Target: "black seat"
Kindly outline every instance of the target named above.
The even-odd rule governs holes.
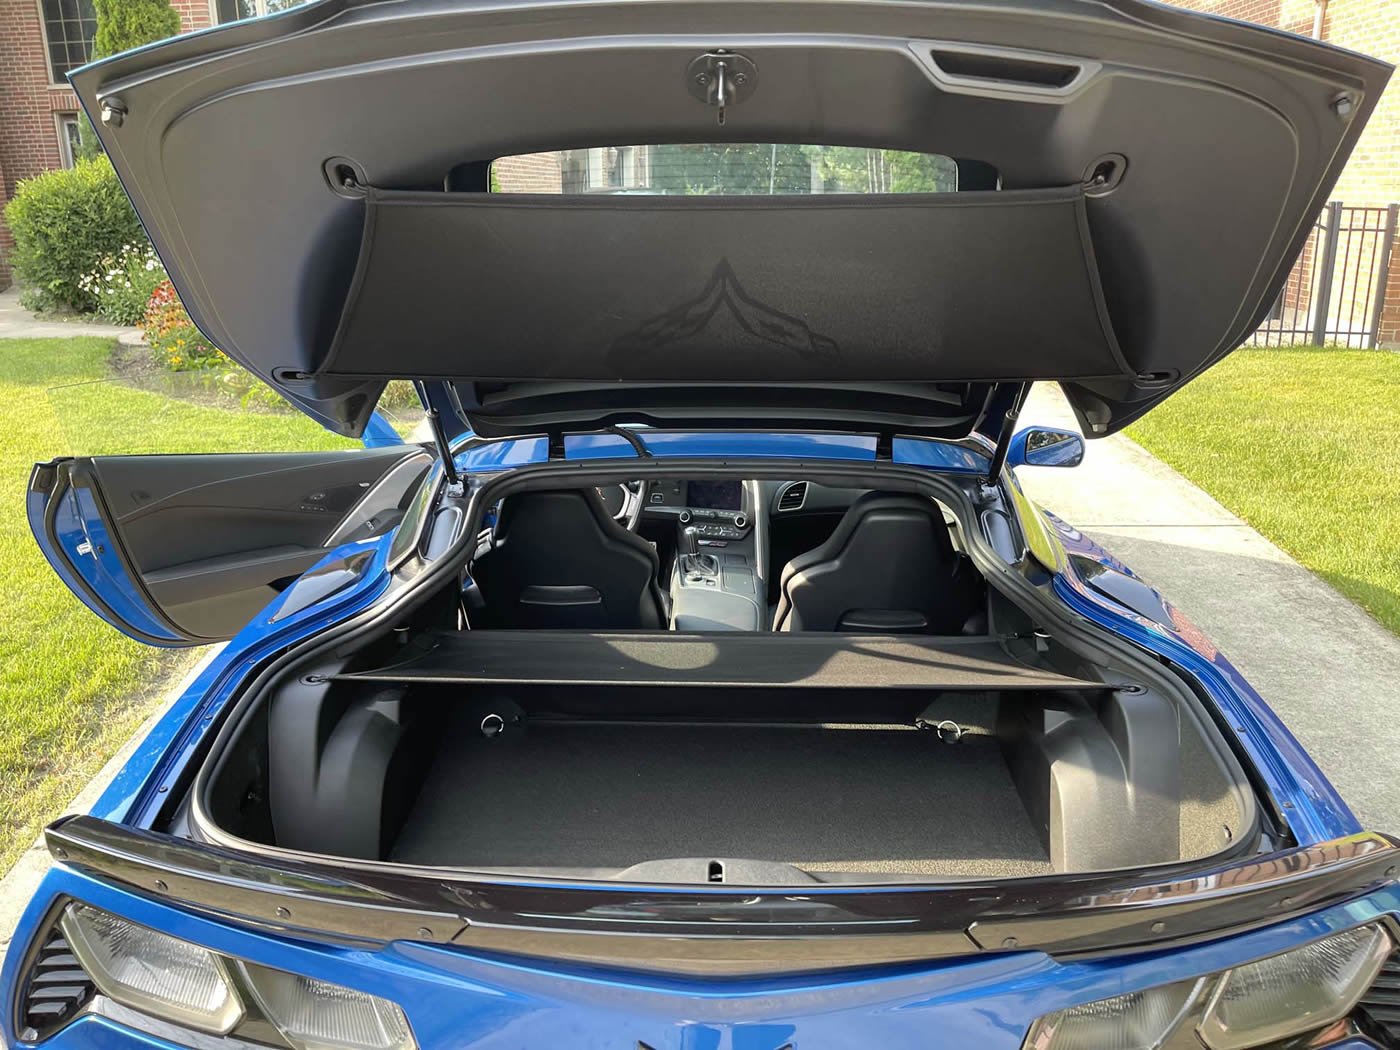
[[[957,634],[975,610],[980,590],[976,570],[965,556],[955,552],[940,507],[930,500],[904,495],[873,492],[861,496],[846,512],[828,541],[788,562],[780,577],[781,592],[774,618],[774,631],[843,631]]]
[[[649,543],[612,520],[594,488],[524,492],[504,499],[494,531],[492,549],[477,558],[471,573],[486,606],[471,616],[473,625],[502,628],[661,628],[667,621],[658,582],[658,555]]]

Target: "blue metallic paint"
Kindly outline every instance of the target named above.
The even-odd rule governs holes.
[[[364,446],[368,448],[375,448],[398,445],[405,443],[403,439],[384,416],[376,410],[371,416],[363,432],[361,440]]]
[[[872,435],[806,432],[798,433],[719,431],[667,431],[640,429],[630,431],[653,457],[697,457],[818,459],[870,463],[876,459],[877,438]],[[892,441],[892,462],[899,464],[921,466],[954,473],[984,473],[991,457],[965,445],[931,439],[898,437]],[[565,436],[565,457],[569,460],[634,458],[637,454],[631,442],[617,433],[604,433]]]
[[[1301,845],[1323,841],[1362,830],[1354,815],[1303,748],[1244,677],[1189,619],[1158,593],[1157,597],[1169,617],[1166,623],[1150,619],[1094,592],[1067,558],[1067,567],[1054,581],[1055,592],[1071,608],[1097,624],[1182,667],[1202,685],[1265,782],[1275,801],[1284,808],[1286,820]],[[1131,576],[1130,569],[1066,522],[1046,512],[1054,532],[1067,553],[1093,559]]]
[[[1020,430],[1013,435],[1008,446],[1006,466],[1012,468],[1024,465],[1051,467],[1073,467],[1081,463],[1084,453],[1084,443],[1082,437],[1075,432],[1045,427],[1033,427]],[[1055,434],[1063,438],[1061,442],[1032,450],[1028,446],[1028,438],[1032,432]]]
[[[196,916],[59,865],[46,876],[15,932],[14,945],[27,945],[53,902],[67,894],[223,952],[390,997],[404,1006],[422,1047],[636,1046],[638,1039],[659,1050],[776,1050],[787,1041],[806,1049],[866,1045],[892,1049],[937,1046],[1016,1050],[1033,1018],[1052,1010],[1222,968],[1276,952],[1344,927],[1400,910],[1400,889],[1393,885],[1349,903],[1223,941],[1154,954],[1089,962],[1059,962],[1035,952],[846,974],[750,981],[694,981],[530,963],[405,942],[374,952],[286,938]],[[1294,739],[1232,665],[1167,603],[1171,623],[1152,621],[1091,590],[1067,558],[1053,590],[1073,611],[1197,675],[1265,780],[1300,842],[1314,842],[1358,831],[1356,820]],[[268,655],[371,604],[386,587],[386,537],[340,548],[327,559],[370,548],[375,559],[354,585],[275,624],[276,601],[254,620],[188,685],[92,808],[93,815],[149,827],[165,786],[184,767],[240,681]],[[873,440],[826,435],[709,434],[645,437],[656,455],[745,457],[790,456],[868,463],[874,456]],[[477,444],[455,456],[463,472],[497,471],[548,458],[543,438]],[[81,1019],[45,1044],[57,1048],[164,1047],[168,1044],[104,1020]],[[970,471],[984,469],[988,458],[960,444],[895,441],[895,460]],[[1068,553],[1130,571],[1066,523],[1050,517],[1054,535]],[[614,458],[635,453],[624,439],[591,434],[565,446],[570,457]],[[4,1036],[11,1041],[20,951],[11,951],[1,972]]]
[[[54,901],[68,895],[215,950],[390,998],[403,1006],[423,1050],[535,1047],[635,1047],[639,1040],[658,1050],[689,1050],[700,1047],[776,1050],[788,1042],[805,1050],[867,1046],[888,1050],[979,1047],[985,1050],[1016,1050],[1034,1018],[1057,1009],[1222,970],[1400,910],[1400,892],[1394,887],[1301,918],[1224,940],[1172,951],[1095,961],[1059,962],[1041,953],[1013,952],[980,958],[825,975],[752,980],[688,980],[540,963],[406,942],[371,951],[294,940],[193,915],[59,866],[48,874],[17,929],[16,944],[26,944]],[[102,1021],[84,1019],[45,1044],[56,1047],[111,1048],[167,1045]],[[0,977],[6,990],[5,1033],[9,1039],[19,953],[10,953]]]
[[[370,605],[389,584],[384,564],[390,537],[385,537],[343,545],[328,553],[316,567],[360,550],[372,549],[375,557],[354,584],[280,621],[272,622],[281,602],[280,596],[251,621],[195,679],[156,724],[91,809],[92,815],[148,827],[160,805],[162,792],[176,778],[211,727],[215,715],[253,668],[278,650]]]
[[[44,523],[48,499],[44,494],[30,490],[26,495],[26,511],[31,530],[45,557],[66,585],[95,615],[122,632],[135,638],[127,628],[130,624],[154,639],[168,639],[171,645],[182,644],[181,640],[151,611],[114,554],[105,526],[89,491],[68,487],[62,493],[54,513],[54,540],[49,539]],[[100,594],[117,617],[112,616],[90,599],[83,584]],[[62,557],[55,551],[55,539],[62,552]],[[89,553],[79,551],[85,543]]]

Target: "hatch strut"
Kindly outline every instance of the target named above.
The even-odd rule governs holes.
[[[415,381],[415,386],[426,412],[427,418],[446,479],[449,495],[459,496],[463,494],[464,489],[456,469],[449,443],[441,418],[439,410],[430,403],[425,386],[419,381]]]
[[[988,484],[994,485],[1005,463],[1018,418],[1030,389],[1031,383],[1021,383],[1013,398],[1012,403],[1005,414],[991,461],[989,465],[986,480]]]

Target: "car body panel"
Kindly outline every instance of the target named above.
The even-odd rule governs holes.
[[[154,818],[164,796],[208,738],[217,713],[260,663],[286,646],[307,637],[371,605],[390,583],[385,564],[392,535],[348,544],[329,552],[322,565],[367,551],[372,558],[352,584],[283,619],[278,619],[281,598],[257,616],[210,661],[163,715],[93,805],[90,813],[108,819],[145,826]]]
[[[81,68],[71,80],[193,319],[211,340],[330,428],[358,434],[386,377],[450,379],[478,433],[588,429],[587,422],[694,420],[696,426],[763,425],[961,431],[982,427],[986,383],[1062,378],[1088,435],[1114,432],[1235,347],[1266,313],[1390,73],[1388,65],[1325,44],[1138,0],[1053,0],[1044,4],[753,0],[743,3],[518,0],[505,8],[443,0],[328,0],[264,19],[181,37]],[[883,197],[873,205],[805,199],[802,223],[770,197],[686,200],[627,195],[598,202],[489,199],[484,166],[495,157],[558,147],[714,141],[804,141],[943,153],[993,166],[1001,191]],[[587,301],[568,322],[562,294],[609,271],[581,266],[542,312],[538,289],[524,301],[509,283],[483,298],[459,294],[457,268],[431,265],[433,252],[450,252],[490,283],[500,251],[516,251],[526,271],[557,264],[556,254],[527,248],[551,228],[536,221],[542,208],[562,224],[594,224],[605,206],[618,294],[657,282],[642,303]],[[958,260],[932,287],[954,287],[971,271],[980,309],[909,295],[885,305],[894,329],[831,320],[850,345],[829,347],[814,326],[830,312],[830,290],[862,282],[871,299],[938,255],[926,252],[928,225],[951,229],[946,256]],[[688,62],[718,46],[747,53],[761,70],[757,91],[724,124],[686,89]],[[834,251],[784,258],[782,240],[742,234],[761,221],[797,240],[824,230],[834,244],[890,207],[914,218],[885,224],[858,274]],[[984,222],[1028,221],[1048,207],[1033,259],[1057,259],[1072,239],[1083,257],[1001,285],[994,276],[1023,259],[990,256],[1017,238],[977,236]],[[395,330],[384,338],[342,320],[401,291],[424,309],[388,312]],[[1023,75],[948,76],[940,54],[980,55],[1015,66]],[[1031,290],[1065,326],[1042,323],[1024,339],[991,339],[1032,314]],[[431,252],[399,249],[381,272],[370,248],[395,230]],[[681,223],[695,251],[676,252],[647,233]],[[647,352],[609,357],[609,338],[633,332]],[[511,318],[536,327],[531,347],[507,346]],[[407,233],[397,220],[423,205],[438,217]],[[674,333],[652,313],[670,307],[686,338],[664,353]],[[711,244],[695,208],[735,235]],[[529,84],[590,83],[590,91],[527,91]],[[748,335],[710,331],[715,317],[733,317]],[[1049,69],[1076,70],[1065,83],[1034,82]],[[557,354],[586,324],[598,338]],[[249,223],[234,201],[258,201],[259,221]],[[1046,281],[1087,277],[1061,296]],[[313,119],[329,110],[356,113],[353,122]],[[1085,338],[1060,338],[1072,313]],[[1094,338],[1105,343],[1092,363],[1081,356]],[[557,340],[540,326],[559,313]]]
[[[1206,690],[1214,707],[1221,713],[1221,727],[1239,743],[1262,778],[1275,805],[1283,807],[1288,826],[1300,842],[1360,830],[1359,822],[1340,795],[1276,714],[1236,668],[1179,609],[1158,595],[1165,617],[1152,619],[1094,590],[1070,561],[1071,568],[1056,577],[1055,590],[1066,604],[1103,627],[1171,661],[1185,671]],[[1056,535],[1066,550],[1104,563],[1130,576],[1130,569],[1068,523],[1046,513]]]
[[[103,517],[94,503],[91,491],[68,488],[51,507],[51,497],[32,488],[26,494],[26,513],[31,532],[49,564],[67,587],[95,614],[111,626],[147,644],[166,646],[181,645],[184,639],[151,609],[146,597],[139,593],[129,572],[116,557]]]
[[[1176,609],[1163,600],[1162,608],[1171,612],[1164,622],[1150,619],[1092,588],[1075,568],[1070,554],[1097,560],[1129,575],[1132,571],[1070,525],[1046,513],[1046,533],[1062,552],[1051,560],[1063,563],[1052,584],[1063,601],[1078,613],[1148,651],[1167,658],[1193,673],[1225,715],[1221,728],[1236,740],[1263,777],[1276,804],[1287,805],[1287,820],[1300,844],[1321,842],[1361,830],[1348,807],[1283,724],[1231,663]],[[104,818],[148,826],[159,804],[158,782],[173,782],[209,726],[206,720],[219,710],[250,669],[271,652],[368,605],[389,584],[385,563],[391,536],[330,551],[322,565],[364,549],[374,551],[374,559],[352,585],[282,621],[275,620],[281,601],[273,603],[249,623],[168,711],[91,812]],[[643,437],[655,456],[692,457],[697,449],[737,466],[745,459],[783,458],[799,451],[803,457],[829,465],[844,461],[868,469],[876,457],[874,437],[716,432]],[[547,441],[541,437],[477,442],[470,438],[460,442],[454,460],[460,473],[484,475],[548,460]],[[934,469],[947,470],[949,460],[975,474],[985,469],[983,457],[970,445],[915,439],[894,442],[895,460],[921,466],[921,459],[935,459]],[[598,462],[616,462],[624,446],[636,456],[626,439],[601,436],[574,447],[599,452]],[[425,484],[435,483],[441,469],[434,465]],[[1023,507],[1010,503],[1023,516],[1034,506],[1027,499]]]
[[[548,1045],[769,1050],[872,1045],[894,1048],[927,1046],[932,1031],[947,1045],[1018,1049],[1032,1020],[1049,1011],[1227,967],[1400,911],[1400,889],[1391,881],[1343,902],[1228,937],[1100,958],[1057,958],[1038,951],[1007,951],[814,975],[732,978],[648,974],[581,962],[545,961],[414,940],[345,946],[305,931],[295,937],[178,907],[156,886],[140,889],[96,878],[61,858],[41,884],[15,931],[16,948],[29,944],[56,902],[71,897],[230,955],[386,996],[403,1006],[423,1050]],[[1209,705],[1222,713],[1221,729],[1254,769],[1283,826],[1302,847],[1357,833],[1356,820],[1311,760],[1233,666],[1159,595],[1160,621],[1126,607],[1080,575],[1084,562],[1100,563],[1130,578],[1132,571],[1065,522],[1045,514],[1045,535],[1059,569],[1046,584],[1072,612],[1180,668],[1198,682]],[[341,546],[325,556],[322,567],[350,558],[368,559],[346,585],[284,616],[280,598],[252,620],[185,688],[91,808],[92,816],[149,829],[205,749],[220,717],[248,678],[276,654],[375,605],[392,584],[387,560],[393,534]],[[641,436],[655,456],[693,459],[698,451],[741,472],[744,464],[801,454],[815,463],[870,471],[877,455],[874,437],[717,433]],[[109,1017],[87,1016],[72,1023],[43,1044],[55,1048],[179,1047],[178,1034],[163,1038]],[[493,441],[466,438],[454,458],[460,471],[483,478],[549,458],[545,439]],[[894,442],[895,458],[981,474],[991,456],[976,443]],[[574,443],[569,460],[618,467],[625,438],[603,435]],[[3,1033],[13,1041],[14,998],[26,952],[13,950],[0,970]],[[1039,514],[1029,500],[1005,502],[1013,515]],[[434,464],[424,484],[436,485],[442,469]],[[1364,1042],[1335,1043],[1360,1050]]]
[[[92,879],[60,864],[46,876],[16,930],[16,944],[28,943],[56,900],[73,897],[217,951],[391,998],[402,1006],[423,1050],[533,1046],[609,1047],[646,1045],[659,1050],[778,1050],[786,1045],[810,1048],[865,1046],[925,1048],[934,1032],[941,1046],[1017,1050],[1035,1017],[1069,1006],[1223,969],[1400,910],[1400,893],[1392,886],[1315,913],[1233,937],[1180,949],[1096,960],[1058,961],[1040,952],[1005,952],[986,957],[814,976],[741,980],[685,980],[595,968],[553,965],[403,941],[372,951],[280,936],[187,913],[150,896]],[[103,1020],[78,1020],[45,1046],[114,1048],[169,1045]],[[5,992],[4,1033],[12,1041],[13,991],[23,952],[10,952],[0,973]]]

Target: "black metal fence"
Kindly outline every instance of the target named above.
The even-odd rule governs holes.
[[[1329,345],[1375,348],[1382,323],[1400,203],[1374,207],[1349,207],[1335,201],[1328,204],[1304,246],[1267,320],[1246,340],[1244,345],[1277,346],[1296,344]]]

